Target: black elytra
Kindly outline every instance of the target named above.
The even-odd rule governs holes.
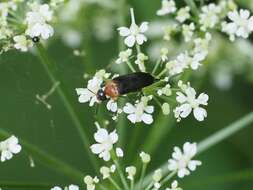
[[[131,74],[123,75],[115,78],[114,77],[112,81],[114,81],[118,86],[119,94],[123,95],[129,93],[133,92],[137,92],[141,90],[141,89],[150,85],[154,83],[155,81],[155,79],[151,74],[143,72],[136,72]]]

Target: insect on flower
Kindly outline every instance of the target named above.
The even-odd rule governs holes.
[[[150,85],[154,83],[155,79],[151,74],[142,72],[136,72],[134,73],[128,74],[117,77],[107,82],[106,81],[105,87],[98,90],[97,95],[96,95],[98,100],[100,101],[104,101],[108,99],[108,97],[109,97],[115,100],[121,95],[127,94],[133,92],[137,92],[141,90],[141,89]]]

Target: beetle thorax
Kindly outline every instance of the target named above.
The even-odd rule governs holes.
[[[106,95],[112,97],[110,98],[115,99],[120,95],[119,92],[117,83],[114,81],[111,81],[107,82],[107,83],[105,87],[105,93]]]

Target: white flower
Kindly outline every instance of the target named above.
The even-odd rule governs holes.
[[[122,149],[120,148],[116,148],[116,153],[117,157],[123,157],[124,155],[124,153]]]
[[[194,117],[199,121],[203,121],[206,116],[207,118],[207,111],[203,108],[199,106],[202,105],[206,105],[208,104],[208,100],[209,98],[207,94],[203,93],[201,93],[196,99],[196,91],[189,85],[191,84],[180,86],[180,83],[182,83],[182,81],[179,81],[179,86],[182,90],[182,92],[178,92],[176,93],[177,95],[176,99],[179,104],[180,102],[180,105],[175,108],[174,111],[175,116],[179,122],[181,119],[182,118],[186,118],[192,111],[193,110]]]
[[[14,46],[16,49],[20,49],[23,53],[24,52],[28,51],[28,48],[32,46],[31,40],[29,40],[25,37],[27,36],[21,35],[17,35],[19,36],[14,36],[13,39],[15,43]]]
[[[196,143],[192,143],[186,142],[183,146],[183,152],[181,151],[179,147],[174,147],[174,151],[172,155],[172,159],[169,159],[168,162],[169,163],[168,168],[171,171],[177,171],[177,174],[179,178],[183,178],[185,176],[190,174],[190,171],[195,171],[196,167],[201,165],[201,162],[197,160],[192,160],[192,158],[196,155],[197,151],[197,145]]]
[[[238,12],[237,10],[231,11],[228,13],[228,17],[232,22],[227,23],[225,22],[222,23],[222,31],[227,33],[230,37],[230,40],[234,42],[235,36],[244,38],[248,38],[249,34],[253,31],[253,16],[250,16],[250,12],[247,10],[242,9]]]
[[[77,88],[76,90],[77,94],[79,97],[79,99],[78,99],[80,103],[84,103],[89,102],[89,106],[93,106],[95,102],[99,102],[96,95],[99,89],[100,89],[103,82],[103,76],[107,75],[106,74],[104,71],[105,70],[99,70],[92,79],[88,81],[88,83],[87,88]]]
[[[27,27],[26,34],[30,36],[31,37],[37,37],[41,36],[43,39],[47,39],[53,35],[54,34],[54,30],[50,24],[46,23],[52,20],[53,12],[49,9],[49,5],[47,4],[40,5],[36,3],[35,3],[31,5],[32,11],[27,12],[26,17]]]
[[[109,111],[113,112],[117,112],[118,107],[117,106],[117,102],[115,102],[115,101],[111,99],[112,100],[109,100],[106,106]]]
[[[171,188],[166,188],[166,190],[182,190],[182,188],[178,187],[178,182],[175,180],[174,180],[171,185]]]
[[[33,38],[34,37],[36,37],[41,36],[43,40],[44,39],[47,39],[52,36],[53,36],[54,32],[54,29],[49,25],[45,23],[37,23],[33,25],[27,28],[29,29],[26,30],[26,34]]]
[[[130,56],[132,55],[132,49],[128,49],[124,51],[122,51],[119,53],[119,57],[116,61],[117,64],[120,64],[128,61]]]
[[[118,28],[120,36],[126,37],[124,41],[125,44],[129,47],[133,47],[135,44],[136,43],[140,45],[141,45],[148,40],[144,34],[148,29],[148,22],[142,22],[140,26],[136,25],[134,16],[133,9],[131,9],[131,23],[130,28],[124,27],[122,27]]]
[[[114,165],[113,164],[110,168],[105,166],[101,167],[100,170],[101,175],[102,173],[103,179],[109,178],[110,177],[110,173],[114,173],[116,169],[116,166]]]
[[[162,178],[162,170],[161,169],[157,169],[157,171],[156,169],[152,177],[155,182],[159,182]]]
[[[46,4],[40,5],[36,3],[31,7],[32,9],[32,11],[27,12],[26,16],[26,20],[29,25],[33,25],[37,23],[43,23],[48,22],[52,20],[53,12],[54,11],[51,11],[48,4]]]
[[[219,21],[219,13],[221,13],[221,8],[213,3],[211,3],[207,5],[202,7],[201,9],[202,11],[200,15],[199,23],[201,24],[201,30],[206,31],[206,29],[210,28],[214,28]]]
[[[162,104],[162,111],[164,115],[169,115],[170,113],[170,105],[169,104],[165,102],[165,103]]]
[[[161,186],[160,181],[162,178],[162,170],[161,169],[157,169],[157,171],[156,169],[152,177],[154,182],[154,186],[153,184],[154,187],[153,190],[157,190],[160,189]]]
[[[168,60],[168,56],[167,56],[169,52],[170,51],[166,48],[162,48],[160,52],[160,56],[162,61],[164,62]]]
[[[173,93],[172,92],[170,84],[166,84],[166,86],[158,90],[157,89],[157,93],[159,96],[166,95],[164,96],[169,96]]]
[[[166,68],[168,69],[169,73],[171,76],[182,73],[184,70],[188,68],[188,64],[190,63],[190,58],[188,54],[188,52],[184,52],[186,53],[182,53],[177,56],[176,60],[171,61],[166,64]]]
[[[51,188],[51,190],[62,190],[62,188],[58,186],[54,186],[56,187]]]
[[[137,57],[137,61],[136,59],[135,64],[137,64],[140,70],[140,71],[145,72],[146,70],[144,62],[147,60],[148,60],[148,56],[146,56],[146,55],[142,53],[138,53]]]
[[[91,148],[91,150],[94,154],[98,154],[101,159],[102,157],[105,161],[109,161],[111,157],[110,154],[111,149],[112,151],[113,146],[118,140],[118,136],[116,132],[117,131],[114,131],[109,134],[107,130],[102,128],[99,128],[95,134],[94,133],[94,137],[97,143],[92,145],[90,148]]]
[[[69,185],[68,190],[79,190],[79,187],[76,185]]]
[[[172,13],[176,12],[177,8],[176,7],[175,1],[173,0],[162,0],[162,5],[161,9],[157,11],[157,15],[161,16]]]
[[[13,154],[18,154],[21,150],[21,146],[17,143],[19,143],[17,138],[14,136],[13,136],[9,137],[9,138],[5,140],[0,142],[1,161],[2,162],[7,161],[5,160],[10,160],[13,156]]]
[[[96,185],[99,181],[100,180],[96,177],[92,178],[92,177],[88,175],[89,176],[85,176],[84,179],[84,183],[86,184],[87,190],[95,190],[95,183]]]
[[[181,23],[182,23],[188,19],[190,18],[190,12],[189,14],[190,8],[191,7],[185,6],[187,7],[180,8],[178,12],[177,13],[176,20],[177,20]]]
[[[76,185],[69,185],[69,186],[64,188],[64,190],[75,190],[79,190],[79,187]],[[52,188],[50,189],[52,190],[63,190],[61,187],[57,186],[56,186]]]
[[[191,41],[194,33],[195,27],[194,23],[190,23],[189,25],[185,25],[185,23],[182,27],[182,33],[184,37],[185,42],[187,42]]]
[[[150,155],[144,152],[142,152],[138,155],[140,156],[143,163],[146,164],[150,162],[151,160],[151,159]]]
[[[212,37],[210,33],[206,33],[205,36],[205,38],[198,38],[194,39],[194,48],[193,53],[195,54],[199,53],[203,54],[204,58],[205,57],[208,55],[208,51],[209,45],[211,41]]]
[[[129,166],[128,168],[127,166],[125,170],[128,174],[127,178],[130,180],[134,180],[134,177],[136,173],[136,167],[132,166]]]
[[[154,112],[154,106],[149,106],[147,105],[148,101],[148,98],[146,97],[142,97],[141,100],[134,105],[133,105],[130,103],[126,103],[126,104],[123,108],[124,113],[129,114],[127,117],[132,123],[142,122],[142,121],[146,124],[150,124],[153,122],[153,118],[151,114]]]

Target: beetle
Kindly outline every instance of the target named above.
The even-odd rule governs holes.
[[[99,89],[96,95],[97,99],[100,101],[104,101],[108,99],[108,97],[113,98],[111,99],[116,100],[119,96],[127,94],[133,92],[137,92],[141,90],[145,87],[152,85],[155,81],[155,79],[151,74],[143,72],[137,72],[129,74],[128,74],[116,77],[106,83],[104,88]]]

